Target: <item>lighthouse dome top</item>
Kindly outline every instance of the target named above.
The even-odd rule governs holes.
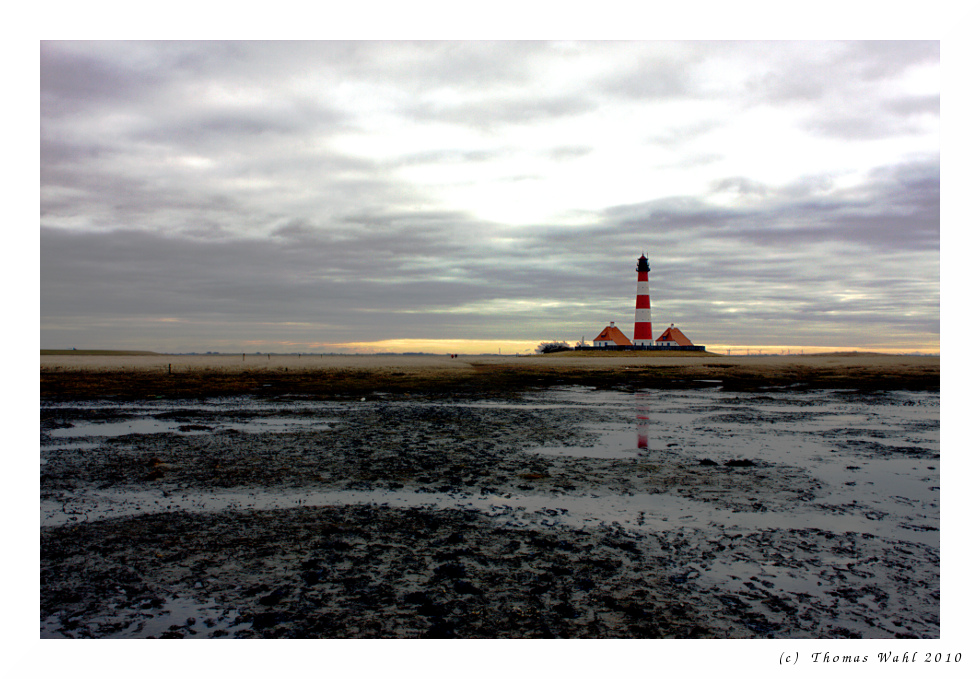
[[[650,269],[647,257],[642,253],[638,260],[637,269],[636,267],[637,272],[649,272]]]

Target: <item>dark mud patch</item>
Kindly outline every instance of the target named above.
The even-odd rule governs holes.
[[[865,535],[809,530],[711,534],[698,530],[636,534],[611,525],[587,530],[564,527],[504,527],[478,512],[346,506],[269,511],[161,514],[48,529],[41,531],[41,636],[58,637],[261,638],[822,638],[927,636],[938,632],[938,552]]]
[[[44,530],[41,537],[41,630],[50,636],[93,637],[121,634],[139,636],[157,618],[174,619],[169,602],[180,601],[185,615],[195,601],[202,612],[174,622],[168,636],[302,637],[474,637],[479,638],[626,637],[683,638],[718,633],[716,622],[705,616],[697,596],[681,597],[665,577],[666,559],[642,551],[632,537],[613,528],[591,531],[500,528],[477,512],[404,510],[359,506],[261,512],[157,515]]]

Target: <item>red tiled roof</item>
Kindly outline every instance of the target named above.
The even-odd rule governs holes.
[[[618,327],[609,326],[602,330],[602,332],[592,341],[611,341],[620,346],[629,346],[632,344],[630,341],[622,332]]]
[[[693,346],[693,344],[678,328],[671,326],[655,341],[660,342],[673,341],[682,346]]]

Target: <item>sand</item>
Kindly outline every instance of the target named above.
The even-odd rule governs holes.
[[[671,352],[565,352],[556,354],[527,356],[345,355],[144,355],[41,355],[41,398],[128,397],[168,397],[181,398],[240,394],[263,395],[301,394],[344,397],[361,396],[381,391],[388,393],[468,393],[507,392],[572,383],[595,387],[670,388],[701,385],[708,379],[732,389],[789,386],[808,388],[939,389],[940,359],[935,357],[870,354],[836,354],[805,356],[725,356]]]
[[[331,370],[352,369],[434,371],[470,371],[479,367],[600,369],[649,366],[680,367],[702,369],[725,365],[762,372],[780,372],[795,368],[824,369],[845,371],[857,368],[912,371],[938,370],[940,358],[931,356],[841,353],[837,354],[765,356],[728,356],[705,353],[701,355],[683,352],[593,352],[589,351],[525,356],[461,355],[454,359],[446,355],[311,355],[305,354],[131,355],[43,354],[40,365],[42,370],[166,370],[169,364],[175,370],[212,370],[239,372],[248,370],[309,369]]]

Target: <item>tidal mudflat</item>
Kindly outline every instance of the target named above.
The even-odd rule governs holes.
[[[939,634],[939,391],[787,388],[732,390],[706,378],[681,389],[552,387],[503,395],[423,398],[376,392],[353,398],[312,400],[284,394],[185,399],[43,400],[41,410],[41,637],[332,637],[937,638]]]

